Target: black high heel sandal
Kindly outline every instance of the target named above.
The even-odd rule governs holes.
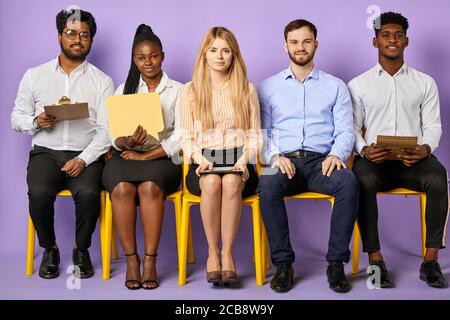
[[[155,289],[159,286],[159,280],[155,279],[146,279],[141,282],[141,287],[146,290],[150,290]],[[145,272],[145,265],[146,265],[145,261],[152,258],[156,260],[157,255],[158,254],[151,254],[145,253],[144,260],[143,258],[143,262],[144,274]],[[156,261],[155,260],[155,273],[156,273]]]
[[[125,287],[130,290],[136,290],[141,288],[141,280],[139,279],[129,279],[128,272],[129,269],[127,264],[127,272],[125,284]],[[136,256],[137,262],[138,275],[139,273],[140,275],[140,259],[136,252],[129,254],[124,253],[124,254],[126,258]],[[137,287],[136,285],[137,283]]]

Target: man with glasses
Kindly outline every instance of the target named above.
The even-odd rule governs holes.
[[[88,12],[77,9],[68,11],[60,11],[56,17],[58,39],[61,49],[59,56],[49,62],[27,70],[20,83],[15,104],[11,116],[12,127],[17,131],[32,135],[32,149],[30,153],[27,174],[29,205],[29,211],[38,236],[40,246],[44,249],[39,275],[45,279],[57,278],[60,259],[54,231],[54,203],[57,193],[64,189],[70,189],[75,203],[76,227],[75,245],[72,253],[75,275],[85,279],[91,277],[94,273],[88,250],[91,244],[91,237],[96,225],[100,208],[101,177],[103,166],[100,156],[109,149],[109,140],[105,104],[106,98],[114,93],[114,84],[110,77],[86,61],[96,32],[95,18]],[[71,101],[88,103],[89,117],[85,119],[59,121],[44,111],[44,106],[55,104],[64,96],[69,97]]]
[[[355,158],[353,170],[360,182],[360,206],[358,221],[362,237],[363,251],[368,253],[369,264],[374,267],[378,267],[380,271],[380,288],[389,288],[394,286],[380,250],[380,243],[378,235],[378,225],[377,192],[400,187],[425,192],[427,197],[425,214],[426,224],[426,253],[420,268],[420,279],[426,282],[429,286],[441,288],[446,286],[446,280],[441,271],[438,261],[438,250],[445,247],[445,229],[448,213],[448,196],[447,173],[444,167],[432,153],[437,148],[442,133],[438,90],[435,82],[430,76],[408,66],[404,63],[404,51],[410,41],[406,35],[409,24],[407,19],[399,13],[385,12],[374,21],[375,36],[372,41],[378,52],[378,64],[349,82],[349,87],[354,107],[355,149],[359,154]],[[404,136],[418,136],[417,147],[405,149],[403,155],[399,155],[397,160],[386,161],[392,150],[388,147],[377,145],[377,135]]]

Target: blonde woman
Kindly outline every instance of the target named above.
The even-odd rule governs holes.
[[[248,81],[245,67],[236,38],[229,30],[223,27],[214,27],[208,31],[201,44],[194,68],[192,80],[184,86],[180,94],[180,143],[186,159],[191,162],[186,181],[187,187],[190,192],[201,197],[200,207],[202,220],[208,244],[207,281],[217,286],[221,281],[227,286],[237,281],[236,267],[232,252],[240,220],[242,205],[242,198],[255,192],[258,180],[254,166],[248,163],[255,158],[259,148],[260,127],[259,104],[255,87]],[[227,166],[228,173],[203,173],[214,168]]]

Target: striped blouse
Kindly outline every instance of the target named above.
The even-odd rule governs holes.
[[[255,157],[259,150],[262,144],[260,128],[260,113],[259,102],[256,90],[254,86],[250,83],[250,129],[246,130],[234,130],[235,115],[232,103],[229,98],[228,82],[219,90],[212,88],[212,110],[213,114],[214,128],[203,131],[199,120],[195,120],[194,115],[194,96],[191,89],[192,81],[184,85],[180,93],[180,144],[186,159],[192,159],[197,163],[201,163],[204,159],[200,151],[205,148],[218,150],[239,147],[243,147],[243,155],[240,161],[247,163]]]

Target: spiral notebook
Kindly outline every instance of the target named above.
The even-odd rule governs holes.
[[[377,145],[382,146],[386,146],[391,147],[392,151],[386,160],[399,160],[398,155],[404,155],[407,153],[402,152],[401,149],[408,148],[416,148],[418,139],[417,136],[397,136],[377,135]]]

